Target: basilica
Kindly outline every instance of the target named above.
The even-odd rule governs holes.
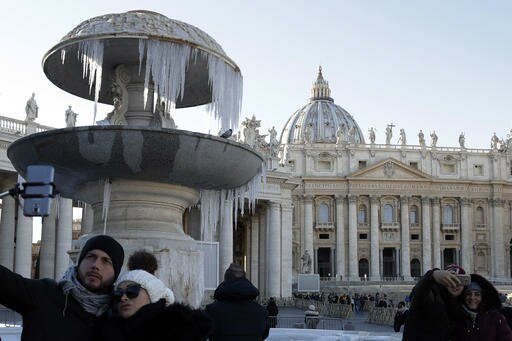
[[[479,273],[498,283],[511,282],[512,136],[503,141],[494,136],[490,149],[466,149],[463,133],[459,138],[459,148],[438,146],[435,132],[430,133],[430,140],[421,130],[413,143],[404,130],[393,131],[394,125],[387,125],[385,144],[375,144],[375,132],[372,127],[366,137],[353,116],[333,101],[329,86],[320,69],[312,87],[311,98],[290,116],[280,133],[273,127],[266,135],[260,132],[261,122],[254,117],[246,118],[232,139],[249,146],[265,157],[267,176],[262,180],[255,210],[232,215],[229,209],[223,212],[226,216],[207,238],[201,229],[200,205],[184,212],[183,221],[184,231],[202,245],[204,252],[205,288],[215,288],[228,264],[235,261],[245,267],[248,277],[260,290],[263,296],[289,297],[300,273],[318,274],[321,280],[341,283],[365,281],[378,283],[387,282],[411,283],[429,269],[457,262],[469,272]],[[9,197],[3,197],[0,227],[0,263],[25,276],[40,277],[58,277],[68,266],[74,239],[91,230],[93,216],[87,204],[63,198],[59,200],[58,211],[44,221],[42,239],[36,248],[32,243],[32,220],[19,213],[19,204]],[[20,137],[52,128],[39,125],[32,119],[18,120],[1,116],[0,121],[0,179],[4,191],[16,181],[16,174],[6,155],[8,145]],[[83,207],[82,221],[72,221],[72,206]],[[394,133],[399,137],[398,145],[391,142]]]

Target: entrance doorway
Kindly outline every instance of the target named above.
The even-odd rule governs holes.
[[[451,264],[457,264],[456,251],[456,249],[454,248],[447,248],[443,250],[443,268]]]
[[[382,256],[383,262],[383,269],[382,273],[383,277],[396,277],[397,275],[396,268],[397,270],[396,257],[396,249],[394,248],[385,248],[384,247]]]
[[[328,277],[332,276],[331,269],[331,248],[318,248],[317,253],[318,274],[322,277]]]

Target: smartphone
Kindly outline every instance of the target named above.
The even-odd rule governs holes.
[[[471,276],[468,274],[457,274],[456,276],[460,282],[463,286],[469,286],[471,282]]]
[[[54,167],[47,165],[31,165],[27,167],[26,180],[23,184],[24,189],[21,196],[24,200],[23,207],[23,214],[30,217],[35,216],[48,216],[50,213],[51,201],[53,197],[54,183],[53,185],[54,175]]]

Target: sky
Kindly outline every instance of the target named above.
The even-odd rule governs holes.
[[[51,83],[43,73],[41,63],[43,55],[73,28],[86,19],[100,15],[138,9],[151,10],[198,27],[214,38],[241,69],[244,79],[243,105],[240,120],[255,115],[261,122],[260,134],[266,134],[273,125],[279,133],[291,115],[309,101],[312,84],[321,65],[335,102],[353,115],[364,133],[371,127],[376,127],[378,143],[384,143],[386,125],[392,123],[396,125],[392,142],[398,141],[398,129],[405,128],[409,143],[417,144],[417,133],[421,129],[426,133],[435,130],[439,137],[438,146],[458,146],[458,135],[465,132],[467,148],[488,148],[493,132],[504,139],[511,128],[512,86],[512,1],[341,1],[312,1],[292,0],[270,1],[173,1],[100,1],[92,0],[75,2],[37,1],[1,1],[0,31],[4,42],[0,54],[0,115],[23,119],[26,100],[35,92],[39,110],[37,122],[57,128],[65,126],[64,113],[69,104],[79,114],[77,125],[91,125],[93,120],[93,103],[66,93]],[[178,110],[173,116],[179,128],[207,133],[218,131],[218,124],[201,108]],[[100,118],[113,109],[103,104],[97,113]]]

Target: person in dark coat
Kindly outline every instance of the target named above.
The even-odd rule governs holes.
[[[202,310],[193,309],[186,305],[174,302],[174,294],[160,279],[143,270],[134,270],[122,274],[117,282],[114,294],[116,298],[112,315],[102,333],[100,340],[117,341],[138,341],[142,340],[151,341],[169,340],[182,341],[199,341],[206,340],[213,328],[213,322]]]
[[[88,341],[97,340],[97,333],[103,325],[106,319],[106,313],[112,302],[112,284],[118,276],[124,260],[124,252],[122,246],[110,236],[100,235],[89,239],[82,249],[76,266],[71,266],[59,282],[49,279],[36,280],[24,278],[0,265],[0,303],[22,315],[23,323],[22,340],[39,341],[47,340],[52,341]]]
[[[411,293],[411,303],[404,328],[403,337],[403,341],[430,341],[434,340],[439,341],[445,341],[449,340],[453,325],[462,303],[461,297],[464,287],[457,276],[465,274],[465,270],[454,264],[448,266],[445,270],[434,269],[427,272],[414,287]]]
[[[501,302],[497,291],[492,284],[483,277],[477,274],[471,274],[471,285],[463,292],[464,303],[456,321],[452,339],[454,341],[512,341],[512,332],[505,317],[499,311],[501,308]]]
[[[269,333],[269,325],[267,321],[268,314],[264,307],[263,307],[253,300],[260,294],[258,290],[245,276],[245,271],[238,265],[232,263],[225,273],[223,282],[217,288],[214,294],[215,302],[206,306],[206,313],[214,319],[214,331],[209,340],[214,341],[239,340],[249,341],[254,340],[262,340],[267,338]]]
[[[276,328],[277,322],[278,308],[275,300],[274,297],[270,297],[270,298],[267,304],[266,308],[268,315],[269,320],[270,328]]]
[[[405,304],[405,302],[401,301],[400,303],[399,301],[397,308],[398,308],[395,314],[394,321],[394,331],[399,333],[401,326],[405,324],[408,312],[408,310]]]

